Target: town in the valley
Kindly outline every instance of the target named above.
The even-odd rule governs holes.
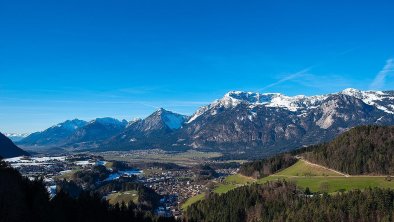
[[[78,187],[82,190],[87,189],[100,191],[102,198],[108,200],[110,204],[129,204],[131,201],[134,204],[142,204],[150,201],[149,207],[154,207],[153,211],[159,216],[169,217],[171,216],[178,217],[182,216],[182,205],[190,198],[199,194],[205,193],[209,193],[216,184],[222,182],[225,177],[237,173],[239,165],[234,163],[229,164],[225,164],[212,160],[190,166],[181,166],[176,164],[170,163],[147,162],[134,164],[126,161],[108,160],[99,155],[88,153],[81,153],[83,154],[52,156],[28,156],[5,159],[12,167],[31,180],[42,180],[46,186],[50,196],[54,197],[59,190],[65,190],[69,189],[71,194],[76,190],[69,187]],[[142,185],[143,189],[139,188],[134,190],[132,185],[129,190],[121,189],[114,185],[119,183],[126,183]],[[154,192],[158,198],[149,200],[142,199],[142,196],[151,196],[148,192]]]

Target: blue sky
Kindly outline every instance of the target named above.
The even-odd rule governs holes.
[[[309,95],[336,92],[348,87],[363,89],[393,89],[394,83],[394,3],[390,1],[262,1],[216,1],[194,0],[94,1],[73,0],[55,1],[13,1],[0,1],[0,132],[30,132],[44,129],[58,122],[73,118],[89,120],[98,117],[110,116],[129,120],[136,117],[144,117],[160,107],[186,114],[192,114],[197,108],[223,96],[229,90],[241,90],[267,92],[279,92],[289,95],[305,94]]]

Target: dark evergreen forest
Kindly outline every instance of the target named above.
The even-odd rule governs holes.
[[[211,194],[206,200],[200,201],[190,206],[187,211],[185,217],[185,221],[192,222],[214,222],[265,221],[354,221],[362,221],[366,222],[375,221],[393,221],[394,209],[394,191],[375,188],[362,191],[357,190],[345,193],[335,195],[321,194],[311,194],[308,190],[304,191],[300,190],[292,183],[284,181],[277,181],[268,183],[263,185],[255,184],[238,188],[221,195],[215,194]]]
[[[92,192],[80,192],[77,197],[72,197],[62,190],[51,200],[42,181],[31,181],[23,176],[16,170],[8,166],[5,162],[0,160],[0,222],[84,222],[91,221],[98,222],[121,221],[139,221],[143,222],[166,221],[174,221],[174,218],[157,218],[153,216],[151,212],[142,210],[135,205],[131,203],[112,206],[102,199],[98,193]]]

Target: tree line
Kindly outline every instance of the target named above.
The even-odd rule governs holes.
[[[281,154],[268,158],[245,163],[241,165],[239,173],[243,174],[243,175],[252,177],[256,178],[260,178],[268,176],[279,171],[288,167],[289,167],[295,163],[298,160],[289,153],[283,153],[285,154]]]

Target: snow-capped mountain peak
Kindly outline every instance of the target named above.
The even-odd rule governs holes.
[[[17,142],[25,138],[31,134],[29,133],[5,133],[4,135],[10,139],[14,142]]]
[[[141,118],[135,118],[133,119],[127,123],[126,128],[129,127],[135,123],[142,120]]]
[[[77,129],[86,125],[88,123],[85,121],[77,119],[72,119],[74,120],[68,120],[64,122],[58,124],[51,127],[52,129],[56,128],[60,128],[68,130],[73,131]]]
[[[387,113],[394,114],[394,104],[393,106],[394,99],[394,95],[380,91],[363,91],[355,89],[349,88],[339,92],[342,94],[354,97],[358,99],[361,99],[366,104],[374,106],[383,111]]]
[[[26,137],[31,134],[29,133],[4,133],[5,136],[10,137]]]
[[[346,95],[353,96],[359,95],[363,92],[362,91],[357,89],[351,88],[347,88],[343,90],[339,93],[341,93]]]

